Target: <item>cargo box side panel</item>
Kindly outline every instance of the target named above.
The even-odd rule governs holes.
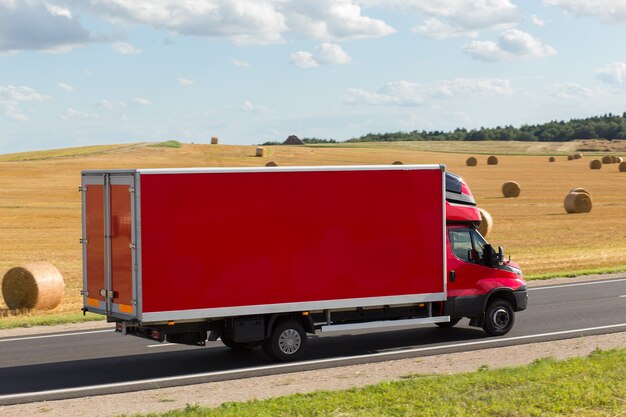
[[[384,170],[288,172],[280,171],[233,173],[193,173],[141,175],[142,307],[144,313],[164,311],[201,310],[220,312],[229,307],[313,302],[316,306],[322,301],[376,298],[384,305],[386,300],[410,301],[443,299],[445,295],[443,173],[440,169],[422,170]]]

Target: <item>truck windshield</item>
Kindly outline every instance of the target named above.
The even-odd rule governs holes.
[[[449,237],[451,249],[455,256],[462,260],[469,262],[474,262],[470,257],[470,251],[475,250],[479,255],[483,254],[485,245],[488,244],[484,238],[474,229],[466,228],[461,228],[457,229],[453,229],[449,231]]]

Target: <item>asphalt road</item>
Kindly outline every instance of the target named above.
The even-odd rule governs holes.
[[[620,279],[534,288],[530,290],[528,310],[517,313],[514,329],[502,338],[487,337],[481,329],[468,327],[466,318],[453,329],[441,329],[433,325],[384,331],[357,331],[314,336],[309,339],[308,353],[302,363],[278,364],[271,361],[258,348],[247,352],[233,352],[218,341],[208,343],[206,347],[192,347],[157,343],[131,336],[123,336],[110,330],[86,331],[0,339],[0,405],[129,391],[314,369],[352,364],[463,351],[626,331],[626,276]]]

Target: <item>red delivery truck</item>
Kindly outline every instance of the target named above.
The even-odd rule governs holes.
[[[268,355],[279,360],[294,360],[304,354],[308,333],[429,324],[452,327],[463,317],[470,317],[470,325],[481,327],[490,335],[503,335],[513,327],[515,312],[527,308],[527,290],[519,265],[504,259],[501,247],[497,252],[475,229],[482,220],[469,187],[461,178],[445,171],[444,165],[373,166],[151,169],[82,171],[83,254],[83,311],[106,315],[118,331],[161,341],[197,345],[219,339],[231,349],[245,349],[261,346]]]

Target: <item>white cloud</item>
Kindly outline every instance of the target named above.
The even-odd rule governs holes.
[[[62,82],[57,83],[58,87],[64,91],[69,92],[73,92],[75,89],[72,85]]]
[[[126,103],[122,102],[116,102],[104,99],[103,99],[98,103],[97,107],[101,109],[108,110],[112,110],[116,108],[123,108],[127,107]]]
[[[331,65],[329,64],[340,65],[347,64],[351,62],[350,56],[344,51],[340,45],[329,43],[323,43],[316,48],[315,53],[316,60],[323,65]]]
[[[97,115],[92,114],[73,109],[74,108],[68,108],[64,114],[59,115],[59,118],[66,121],[75,120],[79,120],[94,119],[98,118]]]
[[[596,78],[606,83],[616,86],[626,86],[626,63],[618,62],[619,63],[614,63],[600,69],[596,73]]]
[[[354,105],[389,106],[422,106],[429,100],[446,99],[469,95],[508,95],[513,93],[509,80],[501,79],[479,79],[457,78],[449,80],[443,80],[430,84],[421,84],[403,80],[388,83],[376,92],[355,88],[347,90],[343,97],[344,103]]]
[[[509,0],[431,0],[427,1],[421,0],[361,0],[362,4],[398,10],[408,10],[427,17],[420,25],[414,27],[412,31],[428,37],[443,38],[462,36],[476,37],[479,31],[490,30],[501,30],[514,26],[520,19],[520,13],[517,7]]]
[[[188,86],[194,84],[194,81],[192,80],[180,77],[176,79],[180,86]]]
[[[565,83],[563,84],[555,84],[553,90],[550,95],[555,98],[565,100],[575,100],[584,98],[592,96],[593,93],[591,89],[582,86],[576,83]]]
[[[546,45],[528,33],[515,29],[510,29],[501,33],[497,43],[490,41],[473,41],[463,47],[464,51],[474,58],[484,61],[498,61],[519,58],[541,58],[551,56],[558,53],[553,47]]]
[[[566,12],[576,15],[597,17],[603,21],[609,23],[626,23],[626,3],[622,0],[596,0],[592,1],[588,0],[543,0],[544,4],[561,8]]]
[[[284,42],[284,34],[291,33],[307,38],[327,41],[385,36],[395,31],[383,21],[363,15],[361,8],[356,0],[195,0],[69,0],[76,7],[93,14],[107,18],[115,22],[126,22],[149,25],[157,29],[184,35],[229,39],[236,44],[267,44]]]
[[[468,30],[462,27],[455,27],[436,18],[428,18],[420,25],[412,28],[412,32],[439,39],[443,39],[455,37],[478,37],[478,32],[474,30]]]
[[[323,43],[316,47],[313,53],[302,51],[298,51],[290,56],[290,62],[295,65],[301,68],[311,68],[323,65],[341,65],[350,63],[352,58],[342,49],[340,45],[329,43]]]
[[[480,79],[456,78],[456,79],[440,81],[434,85],[432,96],[446,98],[450,98],[454,96],[474,94],[493,95],[508,95],[514,93],[509,80],[503,79]]]
[[[136,48],[129,44],[124,42],[116,42],[111,45],[113,50],[117,53],[125,55],[134,55],[141,54],[142,50],[138,48]]]
[[[300,0],[282,3],[279,9],[284,13],[288,27],[297,34],[307,38],[331,41],[368,38],[385,36],[395,33],[394,29],[382,20],[363,16],[361,7],[351,0],[318,0],[314,1]]]
[[[240,108],[240,110],[247,112],[254,113],[269,113],[269,109],[266,107],[253,104],[251,101],[245,100],[247,101],[244,101]]]
[[[144,98],[138,97],[136,98],[134,98],[133,101],[137,104],[144,106],[149,106],[153,103],[149,100]]]
[[[56,52],[66,52],[81,44],[92,41],[90,34],[79,22],[73,19],[70,10],[64,7],[50,4],[37,0],[23,0],[19,1],[3,0],[0,4],[0,51],[23,50],[40,50]]]
[[[20,110],[20,103],[29,102],[39,102],[49,100],[52,98],[51,97],[40,94],[30,87],[9,85],[7,86],[0,86],[0,108],[2,111],[5,118],[14,120],[23,121],[28,120],[28,117]]]
[[[103,0],[72,0],[74,5],[93,14],[105,17],[115,22],[126,22],[149,25],[157,29],[184,35],[199,36],[213,38],[227,38],[238,44],[259,44],[276,43],[282,41],[281,33],[287,30],[284,15],[277,10],[277,3],[271,0]]]
[[[545,21],[541,19],[537,16],[533,14],[532,16],[531,14],[531,21],[534,25],[542,27],[545,26]]]
[[[231,61],[234,66],[242,68],[249,68],[250,66],[251,65],[247,62],[240,60],[236,59],[232,59],[232,61]]]
[[[319,64],[311,53],[302,51],[294,52],[290,57],[290,62],[294,65],[300,68],[311,68],[319,66]]]

